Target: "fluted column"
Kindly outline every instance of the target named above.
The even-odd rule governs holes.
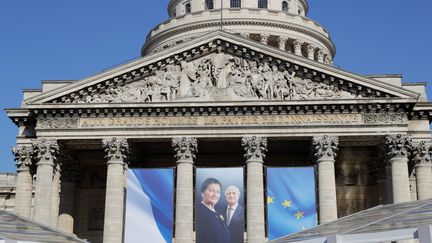
[[[400,203],[404,202],[411,201],[409,182],[408,167],[408,158],[409,152],[408,152],[411,147],[412,139],[409,137],[399,134],[395,136],[386,136],[386,146],[388,159],[391,166],[392,178],[393,203]]]
[[[284,36],[279,36],[278,39],[278,45],[279,49],[285,51],[286,49],[286,44],[288,40],[288,37]]]
[[[175,243],[188,243],[193,242],[193,213],[194,209],[193,192],[193,166],[195,155],[197,151],[197,140],[194,138],[176,138],[172,139],[172,145],[174,149],[177,166],[176,200],[175,221]]]
[[[317,61],[321,63],[324,63],[325,52],[322,50],[318,50],[317,55]]]
[[[53,184],[54,168],[56,165],[57,157],[59,149],[57,142],[52,140],[39,139],[34,142],[33,147],[36,154],[37,165],[36,180],[35,198],[34,213],[34,220],[40,222],[44,224],[51,225],[52,213],[52,190]]]
[[[315,56],[315,50],[316,48],[311,44],[310,43],[307,47],[307,53],[308,59],[313,60],[314,60]]]
[[[418,200],[420,200],[432,198],[432,162],[431,164],[432,158],[432,152],[431,145],[423,141],[421,143],[414,147],[413,154],[414,155],[415,169],[417,188],[417,194]]]
[[[103,242],[106,243],[117,243],[122,242],[123,238],[124,208],[124,171],[125,163],[127,163],[127,159],[129,152],[129,146],[126,139],[110,138],[106,138],[102,140],[102,145],[105,151],[107,162],[107,177],[106,188],[105,211],[104,223]]]
[[[319,204],[319,214],[320,224],[326,223],[337,219],[337,202],[336,193],[335,170],[335,161],[336,153],[338,149],[339,139],[336,137],[332,137],[326,135],[313,138],[314,153],[318,167],[318,182]]]
[[[303,41],[299,40],[295,40],[293,44],[294,52],[295,56],[296,55],[302,56],[302,49]]]
[[[51,225],[55,227],[59,226],[58,225],[59,207],[60,201],[60,186],[61,180],[60,182],[61,170],[61,166],[59,161],[55,164],[53,173],[52,192],[52,199],[51,220]]]
[[[270,36],[271,35],[267,34],[263,33],[265,34],[260,34],[260,41],[261,43],[266,45],[268,44],[268,40]]]
[[[246,164],[247,170],[247,237],[247,243],[263,243],[265,240],[265,230],[264,207],[264,191],[263,170],[263,166],[266,150],[267,152],[267,139],[263,137],[246,137],[242,138],[242,145],[245,151]]]
[[[31,146],[20,145],[13,147],[12,151],[15,157],[16,164],[17,168],[17,178],[16,187],[15,204],[14,209],[16,213],[22,216],[27,218],[31,218],[32,200],[33,180],[30,171],[30,167],[32,163],[33,149]]]
[[[63,166],[61,177],[61,183],[60,204],[58,222],[58,228],[63,231],[70,234],[74,234],[74,209],[76,185],[76,181],[78,176],[78,165],[70,161],[71,163],[67,165]]]

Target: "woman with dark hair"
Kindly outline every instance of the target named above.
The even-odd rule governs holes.
[[[221,214],[216,211],[215,206],[219,202],[222,185],[217,179],[213,178],[209,178],[205,180],[201,186],[201,193],[202,199],[201,203],[196,205],[196,243],[230,243],[229,232],[224,218]]]

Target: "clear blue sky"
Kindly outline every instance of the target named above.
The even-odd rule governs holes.
[[[0,6],[0,79],[2,87],[0,91],[1,109],[18,107],[22,98],[21,88],[41,88],[40,80],[82,79],[117,64],[139,57],[141,47],[149,30],[158,23],[167,19],[166,7],[169,0],[78,0],[70,1],[48,0],[17,0],[2,2]],[[428,82],[429,96],[432,97],[431,87],[432,71],[432,0],[407,1],[403,0],[364,0],[360,1],[340,0],[309,0],[310,6],[309,17],[320,23],[328,29],[337,48],[335,64],[346,70],[361,74],[404,74],[404,82],[419,81]],[[15,144],[16,128],[3,111],[0,115],[0,124],[2,128],[2,135],[0,139],[0,171],[15,171],[11,148]]]

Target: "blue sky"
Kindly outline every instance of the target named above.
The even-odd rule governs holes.
[[[18,107],[22,98],[21,90],[25,88],[41,88],[40,80],[76,80],[91,76],[113,66],[140,56],[140,50],[149,30],[154,26],[167,18],[166,7],[169,0],[124,0],[120,1],[106,0],[78,0],[70,1],[48,0],[16,0],[2,2],[0,6],[0,80],[2,87],[0,91],[0,105],[2,109]],[[403,74],[405,82],[428,82],[429,96],[432,97],[432,27],[431,0],[408,1],[404,0],[366,0],[358,1],[336,0],[309,0],[310,7],[309,17],[324,25],[330,33],[337,49],[335,64],[344,69],[360,74]],[[17,129],[2,110],[0,114],[0,124],[2,128],[2,135],[0,139],[0,171],[15,171],[11,148],[15,143]]]

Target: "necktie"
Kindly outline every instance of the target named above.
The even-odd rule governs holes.
[[[233,209],[232,208],[228,208],[227,215],[227,225],[231,224],[230,223],[233,211]]]

